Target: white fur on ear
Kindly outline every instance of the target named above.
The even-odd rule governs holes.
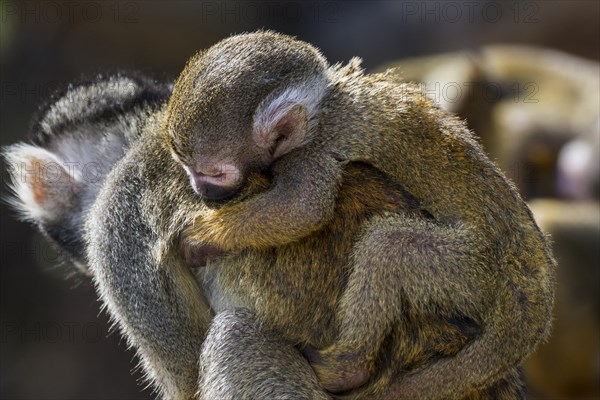
[[[280,150],[276,151],[275,158],[294,148],[305,144],[310,138],[310,129],[309,122],[317,112],[320,103],[327,90],[328,82],[327,75],[323,73],[305,81],[301,84],[289,87],[266,98],[259,106],[254,116],[253,127],[253,136],[258,146],[267,149],[277,144]],[[304,123],[303,127],[298,125]]]
[[[51,221],[57,218],[71,199],[72,186],[79,178],[74,171],[69,172],[60,158],[47,150],[36,146],[21,143],[8,147],[3,154],[7,162],[11,178],[10,188],[15,195],[7,200],[21,215],[25,220],[42,221]]]

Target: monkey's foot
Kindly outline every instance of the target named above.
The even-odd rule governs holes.
[[[365,384],[370,379],[369,369],[361,352],[334,352],[332,348],[319,351],[307,345],[303,350],[311,365],[322,387],[332,393],[339,393],[355,389]]]

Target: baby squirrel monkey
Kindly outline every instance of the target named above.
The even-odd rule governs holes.
[[[168,109],[165,137],[174,158],[184,167],[194,191],[208,201],[228,199],[242,189],[251,173],[271,168],[274,182],[267,190],[203,216],[185,232],[188,240],[222,249],[229,253],[288,245],[316,233],[332,220],[346,164],[359,161],[375,168],[417,200],[429,219],[390,214],[377,217],[366,223],[352,249],[350,273],[337,309],[338,339],[327,348],[307,352],[323,387],[335,393],[363,385],[376,371],[376,361],[385,339],[410,305],[422,315],[465,316],[482,326],[482,333],[453,357],[440,359],[394,383],[393,396],[424,399],[459,398],[474,388],[483,388],[519,364],[549,332],[553,296],[552,279],[555,265],[546,240],[514,187],[488,158],[462,122],[433,105],[416,87],[387,80],[386,75],[365,75],[354,58],[347,67],[330,66],[313,46],[269,31],[231,37],[192,58],[176,82]]]

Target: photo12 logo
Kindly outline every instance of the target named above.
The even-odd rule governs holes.
[[[89,23],[107,22],[122,23],[135,23],[139,21],[141,7],[138,2],[128,1],[34,1],[23,0],[14,2],[1,1],[1,20],[3,24],[13,20],[23,24],[32,24],[47,23],[51,24],[62,23],[71,23],[81,21]]]
[[[401,10],[403,23],[415,22],[424,23],[495,23],[509,20],[515,23],[537,23],[540,9],[540,5],[536,2],[531,1],[527,2],[493,1],[466,1],[462,2],[450,1],[407,1],[402,3]]]

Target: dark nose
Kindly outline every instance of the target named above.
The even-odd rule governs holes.
[[[200,179],[201,180],[195,180],[194,185],[194,189],[196,193],[209,200],[223,200],[231,197],[237,192],[236,188],[225,187],[213,184]]]

